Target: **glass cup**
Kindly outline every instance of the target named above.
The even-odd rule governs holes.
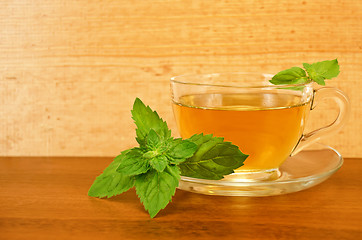
[[[171,88],[173,109],[178,128],[182,138],[188,138],[195,134],[213,134],[213,136],[223,137],[225,141],[229,141],[238,146],[241,151],[249,156],[245,161],[243,166],[235,170],[234,174],[227,177],[230,179],[244,179],[248,181],[261,181],[277,179],[281,173],[277,170],[288,157],[297,153],[306,147],[322,138],[338,131],[346,120],[349,110],[349,102],[345,94],[336,88],[326,87],[315,89],[313,83],[290,85],[274,85],[269,82],[273,75],[257,73],[234,72],[236,73],[218,73],[198,75],[184,75],[171,78]],[[304,130],[310,112],[321,100],[328,98],[334,99],[339,109],[339,114],[332,124],[307,133]]]

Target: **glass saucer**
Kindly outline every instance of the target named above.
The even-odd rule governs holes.
[[[221,180],[209,180],[186,177],[181,177],[179,189],[196,193],[211,195],[238,196],[269,196],[290,193],[300,191],[314,186],[324,181],[337,171],[343,165],[343,159],[339,152],[329,146],[316,143],[309,147],[294,156],[287,159],[279,169],[280,173],[280,177],[274,180],[258,181],[250,181],[242,179],[237,179],[236,174],[232,174]]]

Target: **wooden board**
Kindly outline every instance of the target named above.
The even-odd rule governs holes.
[[[339,78],[328,82],[329,86],[338,87],[347,93],[351,100],[352,109],[349,121],[341,132],[324,142],[336,148],[346,157],[361,157],[362,133],[362,97],[361,93],[362,83],[362,2],[353,0],[299,0],[295,1],[283,0],[244,0],[183,1],[171,0],[129,1],[109,0],[77,1],[53,0],[15,1],[5,0],[0,2],[0,155],[65,156],[115,156],[120,150],[134,145],[134,126],[130,117],[130,109],[135,98],[139,97],[157,111],[169,124],[176,136],[177,132],[170,105],[169,80],[171,76],[189,73],[202,73],[236,71],[258,71],[275,73],[282,69],[322,60],[337,58],[342,66]],[[310,123],[312,129],[332,121],[336,111],[319,109]]]
[[[194,239],[198,240],[205,239],[276,239],[281,240],[300,239],[313,240],[317,239],[340,240],[353,240],[362,238],[362,208],[360,201],[362,194],[360,173],[362,169],[362,159],[346,159],[344,166],[328,180],[314,187],[300,192],[270,197],[241,197],[209,196],[177,190],[172,202],[152,220],[139,201],[134,189],[110,199],[100,199],[87,196],[87,192],[94,179],[110,162],[112,158],[63,158],[36,158],[22,157],[20,158],[0,158],[0,239],[8,240],[49,239],[61,240],[66,239],[161,239]]]

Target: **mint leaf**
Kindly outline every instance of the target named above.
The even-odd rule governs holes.
[[[276,85],[291,84],[299,84],[308,82],[308,79],[305,72],[302,68],[296,67],[292,67],[292,68],[285,70],[282,71],[273,76],[272,80],[270,80],[271,83]]]
[[[168,160],[166,156],[162,155],[160,155],[155,157],[151,159],[150,160],[150,165],[151,165],[153,169],[157,170],[159,172],[165,171],[164,170],[168,164]]]
[[[339,67],[337,58],[333,60],[328,60],[311,64],[305,63],[302,64],[308,73],[309,77],[316,82],[321,85],[325,85],[325,79],[330,79],[338,76],[339,72]]]
[[[180,168],[182,175],[188,177],[199,178],[217,180],[222,179],[224,175],[230,174],[234,172],[233,170],[242,166],[244,161],[249,156],[242,153],[237,146],[233,145],[229,142],[224,142],[223,138],[217,137],[212,137],[212,134],[208,135],[198,134],[200,135],[195,135],[188,139],[198,145],[198,149],[195,154],[184,162],[178,165]]]
[[[149,106],[146,107],[142,101],[138,98],[136,98],[133,107],[132,113],[132,117],[137,127],[136,132],[137,137],[136,139],[138,143],[142,146],[146,145],[145,140],[151,129],[152,129],[159,135],[162,140],[167,139],[171,137],[171,132],[168,128],[167,123],[162,120],[158,115],[157,112],[151,110]]]
[[[147,172],[151,167],[149,163],[148,159],[143,157],[144,153],[140,148],[132,148],[125,156],[123,160],[120,163],[116,171],[123,174],[131,176],[133,176],[141,174]]]
[[[161,141],[159,135],[152,129],[151,129],[148,134],[146,138],[146,144],[147,148],[154,149],[158,147],[159,146],[161,142],[159,141]]]
[[[135,185],[137,194],[146,209],[152,218],[171,201],[172,197],[175,193],[180,177],[181,169],[185,176],[196,177],[210,179],[221,179],[224,175],[232,173],[234,169],[240,167],[247,156],[241,153],[237,146],[235,146],[228,142],[224,142],[222,138],[212,137],[212,135],[195,135],[187,140],[177,139],[171,138],[171,132],[168,128],[166,123],[149,107],[144,105],[141,100],[137,98],[133,106],[132,115],[137,126],[136,133],[138,142],[140,146],[122,152],[120,156],[117,156],[114,160],[95,181],[88,192],[89,196],[100,197],[110,197],[122,193]]]
[[[169,159],[170,163],[174,164],[178,164],[184,161],[188,158],[192,157],[195,152],[198,148],[198,146],[194,143],[190,141],[186,140],[178,139],[174,139],[169,145],[170,145],[170,147],[166,153],[166,154]]]
[[[124,158],[126,154],[130,150],[126,150],[116,157],[108,167],[104,170],[102,174],[97,177],[88,192],[88,195],[92,197],[107,197],[109,198],[113,196],[118,195],[128,190],[134,186],[134,177],[127,176],[123,174],[116,172],[117,167]]]
[[[289,69],[280,72],[275,75],[270,82],[275,85],[296,84],[303,84],[308,82],[313,81],[321,85],[325,85],[325,79],[331,79],[338,76],[339,70],[338,59],[328,60],[311,64],[303,63],[304,70],[298,67],[293,67]],[[299,87],[294,87],[286,88],[284,89],[299,90],[303,89],[303,85]],[[306,75],[305,70],[308,74],[308,76]]]
[[[163,172],[159,172],[155,170],[151,170],[144,174],[136,176],[136,183],[135,181],[136,192],[139,197],[145,208],[150,214],[151,218],[155,217],[160,210],[166,207],[171,200],[173,195],[174,195],[179,182],[180,176],[180,172],[177,166],[168,165]]]
[[[319,75],[318,74],[315,70],[316,69],[313,69],[312,65],[311,65],[307,63],[303,63],[303,65],[306,69],[308,73],[310,78],[314,81],[320,85],[325,85],[325,80],[324,82],[325,78],[323,76]]]

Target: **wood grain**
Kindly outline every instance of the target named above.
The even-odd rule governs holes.
[[[133,189],[119,196],[108,199],[99,199],[88,197],[87,192],[94,179],[110,162],[112,158],[76,157],[68,158],[56,157],[40,158],[20,157],[16,158],[2,157],[0,161],[0,239],[8,240],[19,239],[135,239],[280,239],[289,239],[362,239],[362,208],[360,202],[362,196],[360,172],[362,171],[362,159],[346,159],[342,168],[326,182],[304,191],[280,196],[255,198],[249,197],[228,197],[200,195],[178,190],[172,202],[155,218],[151,220],[140,203]]]
[[[91,1],[71,0],[49,0],[17,1],[5,0],[0,3],[0,155],[11,156],[115,156],[121,149],[134,145],[134,128],[129,112],[135,97],[139,97],[158,111],[169,124],[176,136],[177,132],[170,105],[169,82],[170,76],[188,73],[203,73],[233,71],[260,71],[274,73],[282,69],[322,60],[338,58],[341,66],[341,73],[338,79],[328,82],[329,86],[338,87],[347,93],[351,100],[352,110],[350,119],[343,131],[324,142],[338,149],[346,157],[361,157],[362,133],[361,115],[362,111],[361,81],[362,75],[362,2],[353,0],[271,0],[240,0],[201,1],[157,0],[143,1],[95,0]],[[335,111],[319,109],[310,123],[312,129],[332,121]]]

